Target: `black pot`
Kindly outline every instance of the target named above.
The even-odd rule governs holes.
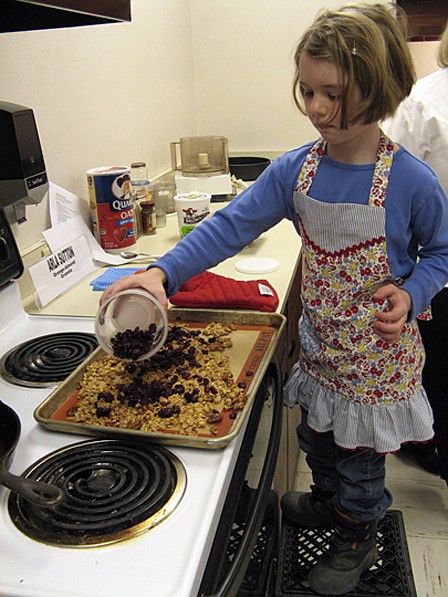
[[[249,157],[229,157],[229,168],[231,175],[234,175],[238,179],[245,181],[255,181],[261,173],[271,164],[271,160],[267,158],[247,156]]]
[[[19,440],[21,428],[20,420],[15,411],[4,403],[0,401],[0,484],[5,486],[15,493],[19,494],[24,498],[42,507],[52,507],[64,499],[64,492],[59,487],[39,481],[14,475],[7,470],[12,461],[13,453]]]

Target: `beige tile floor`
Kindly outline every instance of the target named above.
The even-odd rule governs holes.
[[[387,467],[387,486],[394,496],[392,509],[399,510],[403,513],[406,534],[416,590],[418,597],[448,597],[448,485],[438,477],[419,468],[404,456],[388,455],[386,463]],[[311,474],[302,452],[298,459],[293,489],[300,491],[308,491],[311,481]]]

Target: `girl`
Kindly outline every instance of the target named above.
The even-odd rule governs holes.
[[[376,558],[376,524],[393,501],[385,485],[385,453],[395,451],[406,441],[425,442],[433,436],[431,410],[420,382],[424,356],[416,319],[448,280],[448,200],[432,170],[382,134],[378,122],[393,114],[414,83],[415,75],[409,50],[394,18],[383,5],[360,4],[321,14],[303,36],[295,53],[296,73],[294,83],[296,103],[319,131],[320,139],[277,158],[252,186],[198,227],[145,273],[121,279],[103,293],[102,301],[117,291],[136,286],[146,288],[167,307],[167,297],[175,293],[182,282],[235,254],[283,218],[289,218],[302,238],[303,266],[302,294],[303,312],[299,327],[302,352],[285,390],[286,404],[300,403],[304,414],[298,432],[300,446],[306,453],[315,483],[310,494],[287,493],[282,499],[283,514],[302,526],[331,523],[335,531],[329,549],[309,574],[310,587],[321,594],[343,594],[353,589]]]

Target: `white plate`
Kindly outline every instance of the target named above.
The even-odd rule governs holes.
[[[273,272],[278,270],[280,266],[279,262],[277,260],[269,258],[260,258],[255,257],[251,258],[246,258],[239,261],[235,264],[236,269],[240,272],[244,273],[257,274],[268,273]]]

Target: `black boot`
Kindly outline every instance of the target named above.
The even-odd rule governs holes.
[[[437,453],[434,440],[424,443],[419,443],[415,444],[411,442],[402,445],[400,451],[425,470],[430,473],[440,476],[441,470],[438,451]]]
[[[316,565],[311,571],[308,577],[309,586],[316,592],[323,595],[342,595],[351,591],[358,585],[361,577],[375,562],[377,558],[376,538],[377,520],[358,524],[348,516],[336,509],[335,524],[335,531],[330,543],[329,550],[323,554]]]
[[[288,492],[283,495],[281,499],[281,508],[284,515],[290,520],[300,526],[315,528],[332,523],[335,512],[335,508],[332,502],[332,498],[335,492],[323,491],[315,486],[311,486],[311,492],[306,493],[298,492]]]

